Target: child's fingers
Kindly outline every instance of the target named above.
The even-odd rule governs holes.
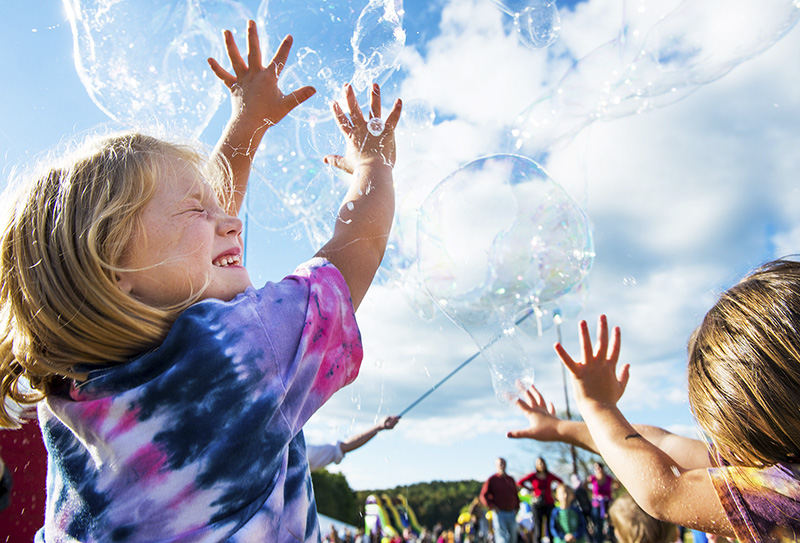
[[[554,347],[558,355],[562,362],[573,375],[577,375],[579,369],[577,364],[566,351],[560,343],[556,343]]]
[[[531,436],[530,430],[516,430],[507,432],[507,437],[514,439],[527,438]]]
[[[236,44],[233,36],[231,32],[225,29],[224,34],[224,38],[226,49],[234,71],[234,72],[238,78],[245,74],[247,70],[247,66],[242,57]]]
[[[594,356],[598,359],[605,359],[606,352],[608,347],[608,325],[606,316],[601,314],[598,319],[597,328],[597,347]]]
[[[534,395],[531,391],[532,390],[528,389],[524,391],[524,394],[527,399],[527,401],[526,405],[534,406],[538,405],[536,403],[536,399]],[[519,401],[523,401],[525,400],[519,399],[517,400]]]
[[[247,34],[248,45],[247,52],[248,62],[250,69],[254,68],[258,69],[262,68],[261,52],[256,23],[252,20],[248,21]]]
[[[540,391],[533,386],[531,386],[529,390],[529,394],[530,396],[531,392],[535,394],[536,404],[534,404],[540,406],[544,406],[547,404],[546,403],[543,396]]]
[[[592,345],[589,331],[587,322],[584,320],[582,320],[579,325],[580,339],[580,343],[583,354],[583,358],[586,364],[593,358]]]
[[[550,401],[548,408],[548,413],[553,416],[556,416],[556,412],[554,404],[551,402]]]
[[[290,93],[283,98],[293,104],[291,107],[293,108],[307,100],[316,93],[315,88],[310,86],[305,86]]]
[[[621,330],[617,325],[613,330],[613,336],[611,346],[611,352],[608,356],[608,360],[615,365],[618,360],[621,348]]]
[[[352,169],[348,165],[343,156],[339,155],[328,155],[323,158],[324,163],[327,164],[351,174],[353,173]]]
[[[381,119],[381,96],[379,84],[373,83],[372,88],[370,95],[370,117]]]
[[[622,390],[620,391],[623,393],[627,386],[630,376],[630,364],[625,364],[623,367],[618,380],[620,384]]]
[[[515,400],[515,404],[516,404],[518,408],[527,413],[531,411],[532,409],[531,405],[530,405],[523,400],[519,398]]]
[[[222,67],[216,60],[212,58],[208,58],[207,61],[210,67],[216,76],[229,88],[230,88],[237,82],[237,78]]]
[[[270,63],[270,67],[274,69],[276,76],[280,75],[287,62],[290,51],[293,43],[293,39],[291,35],[287,35],[281,43]]]
[[[351,122],[354,127],[365,125],[365,121],[356,97],[353,88],[350,84],[345,84],[345,95],[349,110]]]
[[[342,131],[347,137],[351,134],[353,126],[350,120],[345,114],[338,103],[334,101],[331,105],[334,116]]]
[[[389,114],[384,124],[385,129],[394,130],[399,120],[402,110],[402,99],[397,99],[394,104],[392,109]]]

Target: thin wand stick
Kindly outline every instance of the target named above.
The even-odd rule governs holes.
[[[504,336],[502,332],[495,336],[477,352],[472,355],[463,362],[413,402],[400,413],[397,417],[402,417],[409,411],[431,394],[454,375],[474,360],[486,349],[492,346]],[[520,324],[534,313],[535,309],[531,308],[513,323],[515,326]]]

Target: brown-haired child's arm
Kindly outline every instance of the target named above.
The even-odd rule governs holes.
[[[576,446],[594,453],[599,454],[593,439],[585,422],[559,418],[552,403],[547,403],[541,393],[535,386],[531,386],[516,403],[528,420],[529,426],[523,429],[509,431],[506,437],[519,439],[524,438],[547,442],[561,442]],[[712,467],[706,444],[700,440],[678,435],[659,427],[641,424],[632,425],[638,434],[668,455],[678,465],[685,469],[695,469]]]
[[[627,384],[630,366],[625,365],[618,377],[616,367],[620,350],[620,328],[614,328],[613,339],[609,345],[608,325],[605,316],[601,316],[598,323],[596,347],[592,343],[586,322],[580,322],[580,339],[583,361],[577,363],[560,344],[556,344],[556,352],[572,375],[575,394],[579,408],[596,448],[612,471],[642,509],[655,518],[687,527],[730,537],[735,535],[706,469],[685,469],[662,450],[646,439],[626,419],[616,405]]]
[[[262,66],[260,43],[255,22],[250,20],[247,29],[247,61],[242,57],[231,32],[226,30],[224,34],[225,45],[234,74],[227,71],[213,58],[209,58],[208,62],[212,70],[230,90],[232,109],[231,116],[212,155],[224,157],[230,166],[233,184],[233,198],[226,212],[237,216],[243,201],[254,155],[267,129],[280,121],[294,108],[316,93],[313,87],[305,86],[284,95],[278,86],[278,79],[287,61],[292,44],[292,37],[286,35],[268,66]]]
[[[348,117],[337,103],[332,104],[334,116],[347,141],[346,155],[327,155],[324,162],[353,175],[348,190],[336,219],[333,236],[316,255],[329,259],[342,274],[349,287],[354,307],[358,307],[366,292],[383,257],[394,214],[394,193],[392,171],[396,157],[394,130],[400,117],[402,105],[400,100],[396,101],[381,130],[370,130],[357,101],[353,88],[345,84],[345,96],[349,112]],[[370,97],[370,119],[381,119],[381,99],[379,86],[374,83]]]

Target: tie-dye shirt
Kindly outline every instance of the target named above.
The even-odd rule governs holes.
[[[800,541],[800,464],[778,464],[767,468],[745,468],[729,466],[708,469],[709,473],[723,507],[739,541],[756,543],[777,542],[793,542]]]
[[[301,426],[333,393],[356,378],[362,357],[360,337],[346,283],[336,268],[324,259],[313,259],[282,281],[246,291],[229,302],[210,299],[195,304],[179,315],[162,344],[128,363],[91,372],[86,381],[74,385],[68,394],[52,395],[39,405],[39,417],[48,453],[47,499],[45,525],[37,535],[36,542],[208,542],[319,541],[319,528]]]

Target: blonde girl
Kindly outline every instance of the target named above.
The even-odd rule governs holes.
[[[354,314],[381,260],[393,213],[392,167],[395,157],[393,132],[401,111],[397,101],[380,136],[370,134],[352,88],[346,87],[347,115],[337,103],[333,113],[348,142],[345,156],[328,155],[325,161],[354,175],[331,240],[311,259],[282,281],[254,289],[242,264],[242,222],[238,217],[254,153],[266,131],[315,92],[308,86],[283,95],[277,82],[292,45],[287,36],[269,64],[263,66],[256,26],[249,22],[247,61],[241,56],[230,32],[224,34],[233,74],[209,58],[211,69],[231,90],[234,111],[210,162],[189,148],[139,134],[125,134],[100,140],[30,180],[16,195],[0,236],[0,392],[0,424],[12,428],[20,419],[12,404],[36,404],[48,455],[46,519],[36,541],[317,541],[319,532],[302,431],[303,423],[338,389],[356,378],[363,353]],[[381,118],[380,91],[373,87],[369,116]]]
[[[530,420],[530,428],[509,433],[509,437],[565,441],[601,453],[607,464],[643,510],[657,519],[742,541],[797,541],[800,533],[800,409],[800,263],[780,259],[758,269],[722,295],[689,340],[689,402],[707,442],[681,437],[651,426],[631,425],[616,407],[628,381],[629,365],[625,365],[617,376],[616,367],[620,350],[620,330],[615,327],[611,341],[605,315],[599,318],[596,346],[592,345],[586,321],[579,324],[583,362],[574,361],[560,344],[555,349],[573,376],[575,393],[584,422],[559,420],[538,391],[532,386],[517,403]]]

